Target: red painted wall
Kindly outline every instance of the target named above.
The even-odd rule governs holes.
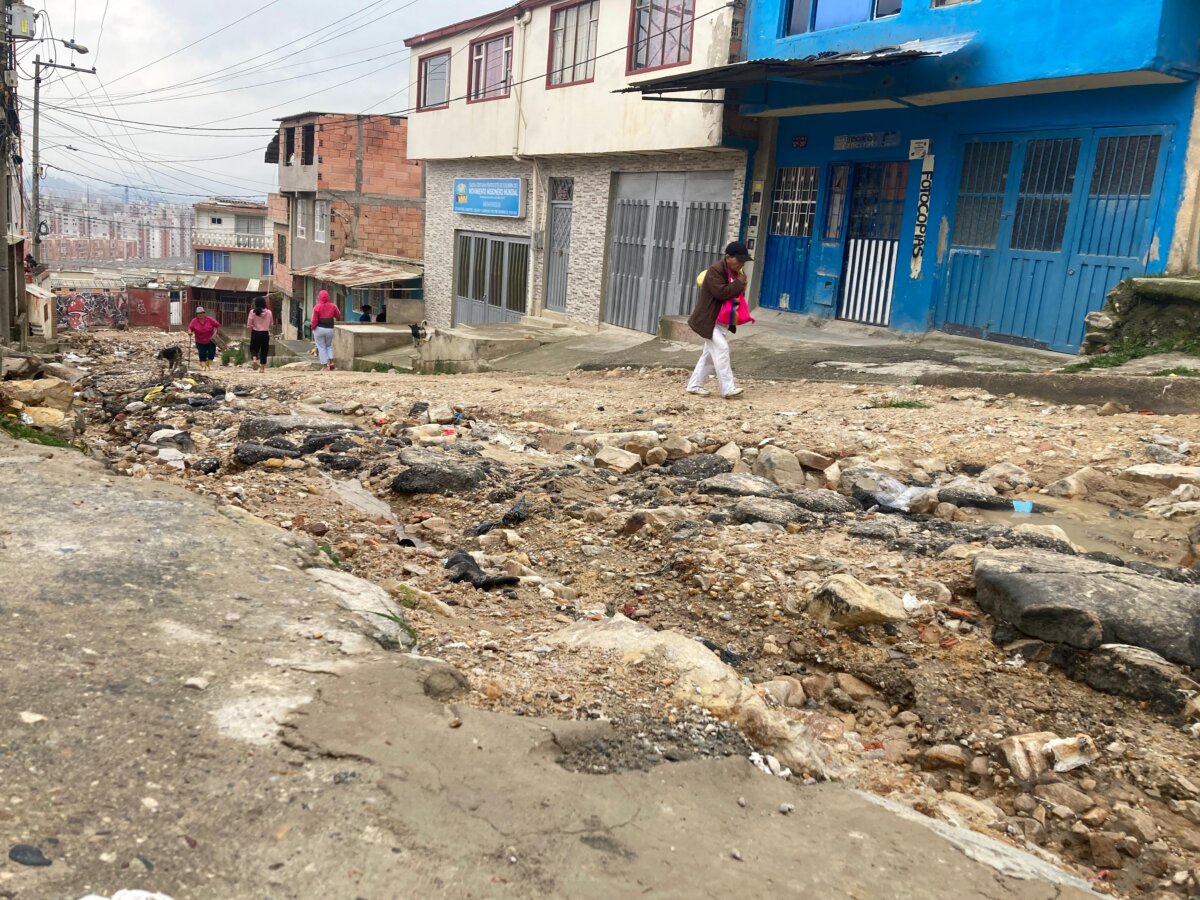
[[[170,297],[169,292],[144,288],[129,288],[128,293],[128,305],[129,323],[131,327],[146,327],[157,328],[165,331],[169,330],[170,318]]]

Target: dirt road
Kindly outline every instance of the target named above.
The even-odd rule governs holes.
[[[1182,895],[1195,888],[1197,743],[1185,716],[1071,681],[1062,648],[1008,632],[976,605],[972,557],[987,548],[1103,553],[1192,591],[1179,564],[1189,553],[1189,517],[1160,518],[1143,507],[1183,502],[1167,487],[1119,477],[1155,448],[1200,443],[1197,420],[1118,416],[935,388],[751,382],[744,403],[686,397],[671,372],[434,378],[244,370],[154,393],[153,337],[114,334],[78,343],[91,463],[66,450],[30,464],[26,447],[5,443],[2,568],[23,573],[0,607],[19,624],[0,635],[8,696],[20,698],[0,729],[0,834],[45,853],[49,868],[0,864],[0,897],[73,896],[142,886],[180,897],[600,896],[637,890],[655,896],[717,896],[746,886],[787,896],[1054,896],[1046,871],[1117,893]],[[1003,464],[992,497],[1033,500],[1046,510],[1028,519],[935,500],[927,515],[885,513],[862,502],[825,461],[943,490]],[[1006,737],[1087,734],[1101,752],[1084,767],[1021,784],[1001,746]],[[899,801],[923,819],[1009,848],[1008,865],[1034,866],[1028,849],[1058,863],[1025,882],[978,863],[920,825],[881,811],[846,786]],[[847,629],[817,614],[817,597],[833,574],[907,601],[900,619]],[[761,498],[709,493],[707,478],[733,468],[781,489]],[[449,580],[443,562],[458,548],[475,551],[484,576],[509,580],[489,590]],[[641,471],[593,468],[598,434],[654,432],[620,442]],[[1072,499],[1039,493],[1089,467],[1100,474],[1089,495]],[[691,647],[721,668],[694,688],[676,654]],[[363,608],[403,615],[387,646],[417,644],[421,659],[380,645],[391,620]],[[410,490],[416,479],[469,479],[447,493]],[[805,787],[803,761],[846,785]],[[621,625],[623,650],[601,647],[602,625]],[[767,768],[797,761],[791,780],[760,773],[747,754]],[[685,643],[647,651],[653,635]]]

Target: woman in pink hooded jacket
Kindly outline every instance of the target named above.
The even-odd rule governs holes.
[[[321,290],[318,295],[318,300],[312,314],[311,325],[314,340],[323,371],[330,371],[334,369],[333,350],[335,322],[341,317],[341,310],[331,301],[327,290]]]

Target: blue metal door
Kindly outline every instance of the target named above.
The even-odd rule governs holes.
[[[1089,162],[1089,181],[1080,214],[1080,225],[1075,250],[1068,263],[1066,288],[1051,344],[1054,349],[1077,349],[1084,336],[1084,316],[1103,307],[1108,293],[1124,279],[1146,271],[1154,230],[1163,174],[1170,143],[1165,134],[1108,130],[1098,133]]]
[[[1139,132],[1085,131],[972,138],[965,143],[952,242],[938,322],[943,331],[1075,353],[1083,336],[1083,315],[1103,305],[1105,294],[1124,277],[1144,270],[1161,181],[1162,134]]]
[[[805,307],[804,288],[818,194],[818,168],[814,166],[780,168],[777,172],[766,244],[766,261],[759,298],[759,304],[766,308],[802,311]]]

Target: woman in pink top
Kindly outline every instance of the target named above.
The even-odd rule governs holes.
[[[334,369],[333,351],[334,333],[334,325],[341,316],[339,308],[332,302],[326,290],[321,290],[318,295],[318,301],[313,311],[311,322],[311,326],[320,361],[324,371],[330,371]]]
[[[197,348],[200,367],[205,370],[211,368],[216,353],[215,334],[219,329],[219,322],[214,318],[208,315],[204,307],[198,306],[195,310],[195,315],[189,324],[188,329],[194,336]]]
[[[254,301],[254,306],[248,315],[247,326],[250,332],[250,354],[255,370],[266,370],[270,344],[270,331],[273,325],[273,314],[266,304],[265,298],[257,297]]]

